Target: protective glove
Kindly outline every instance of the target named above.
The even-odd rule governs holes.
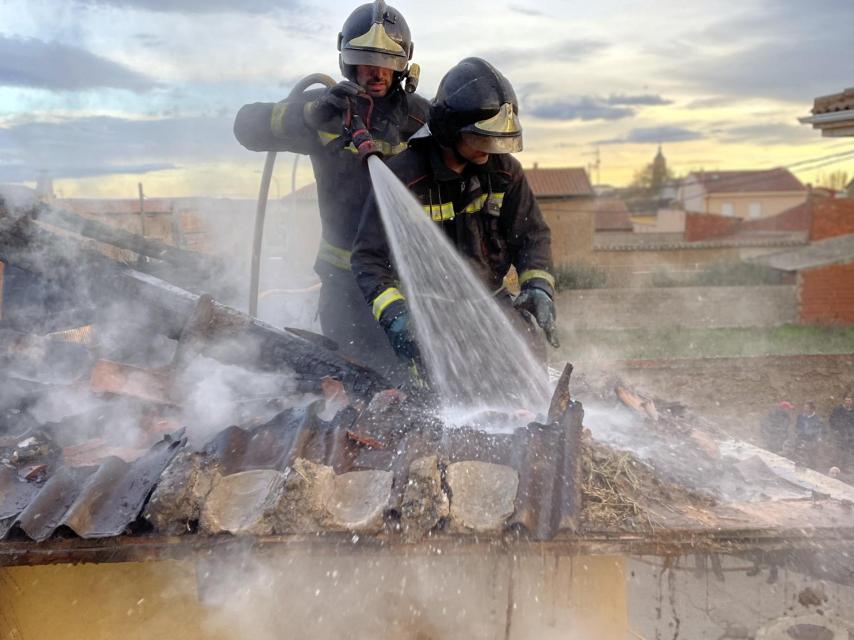
[[[419,348],[415,339],[408,310],[403,310],[389,323],[385,330],[393,349],[397,356],[404,360],[414,362],[420,365],[421,358]]]
[[[555,348],[559,348],[559,343],[555,319],[556,315],[553,299],[546,291],[536,287],[523,288],[519,296],[514,301],[515,308],[526,311],[532,314],[540,327],[544,330],[548,342]]]
[[[316,100],[307,104],[304,111],[304,119],[309,126],[317,128],[327,121],[342,113],[347,109],[349,100],[364,92],[361,86],[354,82],[345,80],[329,88]]]

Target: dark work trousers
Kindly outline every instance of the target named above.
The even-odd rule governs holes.
[[[319,300],[319,317],[323,335],[336,342],[342,355],[376,371],[385,377],[395,386],[404,383],[408,378],[407,369],[394,352],[385,333],[372,314],[371,309],[350,271],[331,269],[321,276],[322,283]]]

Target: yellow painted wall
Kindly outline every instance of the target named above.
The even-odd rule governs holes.
[[[761,204],[761,212],[760,219],[776,215],[788,209],[801,204],[806,200],[806,192],[799,193],[794,193],[724,194],[713,194],[707,197],[707,208],[705,212],[714,214],[723,215],[723,203],[730,203],[733,207],[733,216],[749,220],[750,204],[755,202]]]
[[[491,639],[505,636],[510,611],[510,639],[623,640],[628,629],[624,559],[617,557],[472,555],[458,554],[400,556],[363,554],[312,556],[282,553],[209,559],[197,565],[195,561],[41,566],[0,568],[0,637],[4,640],[157,640],[161,639],[266,640],[339,638],[401,640]]]

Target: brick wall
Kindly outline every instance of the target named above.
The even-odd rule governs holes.
[[[713,214],[691,213],[686,213],[684,240],[689,241],[699,241],[728,235],[743,231],[809,231],[811,227],[810,205],[806,202],[776,215],[752,220],[745,220]]]
[[[828,324],[849,325],[854,324],[854,263],[839,265],[833,265],[799,273],[799,313],[801,322],[813,324]]]
[[[553,200],[540,198],[538,202],[544,217],[551,230],[553,261],[557,265],[590,261],[593,248],[595,229],[595,208],[590,205],[591,199],[586,198],[570,199],[557,199]]]
[[[686,213],[684,239],[690,242],[698,241],[727,235],[735,231],[739,224],[739,219],[714,214],[694,213]]]
[[[828,238],[854,233],[854,198],[833,198],[813,201],[813,210],[810,240],[816,241]]]

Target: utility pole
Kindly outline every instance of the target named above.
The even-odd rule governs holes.
[[[583,153],[584,156],[592,156],[595,158],[594,162],[588,164],[588,173],[592,173],[594,169],[596,173],[595,178],[595,184],[601,184],[601,155],[599,146],[597,146],[594,152]]]

